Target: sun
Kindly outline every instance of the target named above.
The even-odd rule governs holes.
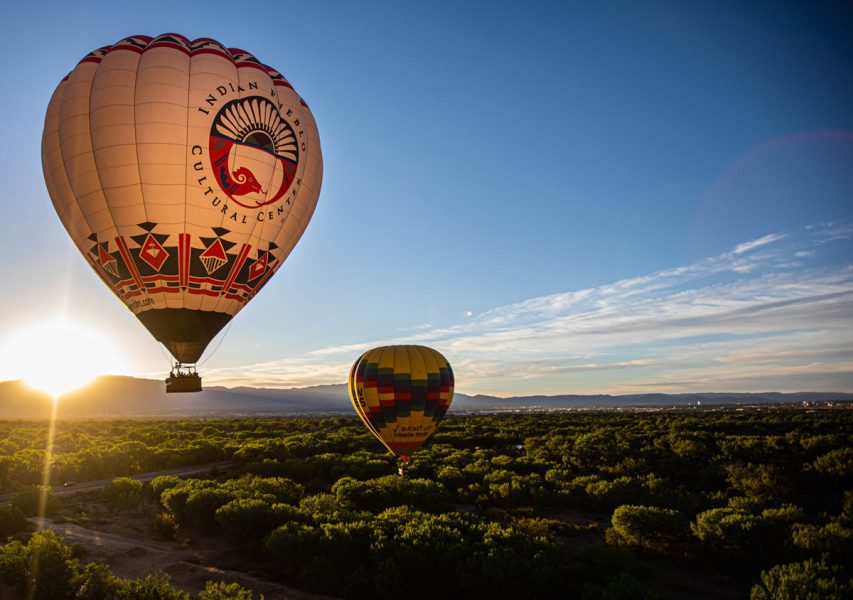
[[[87,383],[99,375],[123,372],[122,360],[107,340],[81,327],[76,327],[67,323],[50,323],[25,328],[7,338],[0,349],[0,380],[22,380],[34,387],[50,394],[56,398]]]

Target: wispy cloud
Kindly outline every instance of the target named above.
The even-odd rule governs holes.
[[[770,234],[760,238],[737,245],[733,251],[734,255],[739,255],[749,251],[785,238],[785,234]]]
[[[836,221],[817,224],[808,226],[807,229],[812,235],[813,240],[819,244],[823,244],[840,240],[848,240],[853,238],[853,223],[846,221]]]
[[[301,356],[231,369],[208,370],[205,377],[209,382],[287,387],[343,382],[352,361],[367,348],[388,343],[421,343],[441,350],[455,367],[459,391],[496,394],[598,392],[762,390],[853,390],[853,272],[849,261],[822,260],[829,243],[846,244],[848,258],[853,228],[846,223],[824,223],[798,231],[775,233],[739,244],[729,252],[686,265],[595,287],[538,297],[490,310],[449,327],[416,326],[392,339],[372,340],[318,349]]]

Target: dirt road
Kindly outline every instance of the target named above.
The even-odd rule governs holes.
[[[215,469],[221,473],[229,470],[232,466],[231,460],[221,462],[181,467],[127,476],[133,479],[144,482],[148,482],[159,476],[170,475],[183,477],[208,473]],[[85,491],[94,491],[105,487],[112,482],[114,478],[101,480],[53,486],[51,491],[54,496],[66,496]],[[6,504],[11,503],[14,493],[0,494],[0,504]]]
[[[184,547],[176,542],[145,540],[96,530],[69,523],[56,523],[49,519],[36,517],[28,520],[40,530],[51,529],[65,538],[67,544],[82,547],[85,551],[83,562],[98,561],[107,563],[116,575],[123,578],[138,578],[160,571],[170,574],[173,585],[192,594],[197,594],[208,580],[236,582],[245,587],[254,590],[256,599],[262,593],[267,600],[315,600],[327,597],[310,594],[236,571],[222,570],[208,564],[206,557],[202,551]]]

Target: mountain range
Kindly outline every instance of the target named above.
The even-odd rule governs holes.
[[[120,376],[102,376],[88,385],[61,397],[58,406],[58,417],[68,418],[259,416],[339,414],[354,414],[345,384],[324,385],[302,388],[280,389],[207,387],[202,392],[189,394],[166,394],[163,381]],[[451,411],[457,413],[489,411],[518,411],[576,409],[602,409],[750,404],[851,401],[853,394],[844,393],[810,392],[787,393],[767,392],[763,393],[716,393],[605,395],[543,395],[501,398],[495,396],[455,394]],[[19,381],[0,382],[0,419],[50,418],[52,398]]]

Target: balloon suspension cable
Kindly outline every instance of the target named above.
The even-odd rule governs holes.
[[[233,323],[233,319],[231,319],[228,324],[226,328],[222,334],[219,338],[217,344],[211,352],[204,359],[197,363],[197,366],[201,366],[207,362],[211,358],[215,355],[218,350],[226,337]]]
[[[166,362],[170,369],[173,367],[173,363],[174,359],[170,353],[166,350],[162,343],[158,343],[157,346],[164,358]]]

